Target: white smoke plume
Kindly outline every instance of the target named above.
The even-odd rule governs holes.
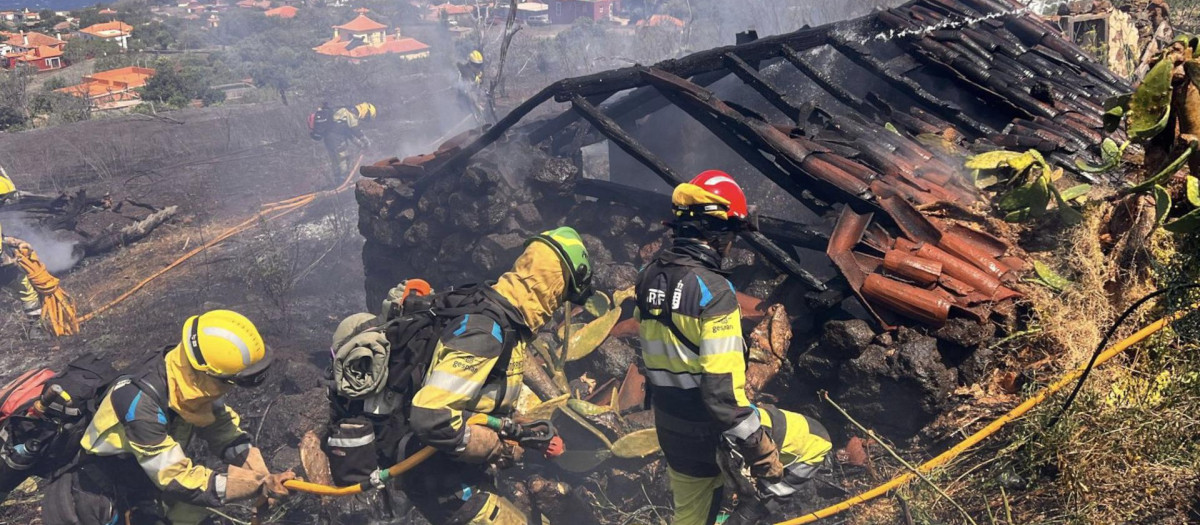
[[[18,238],[29,243],[52,274],[58,275],[72,269],[82,258],[82,252],[75,249],[77,242],[66,239],[60,234],[45,228],[32,217],[24,213],[17,212],[0,214],[0,226],[4,236]]]

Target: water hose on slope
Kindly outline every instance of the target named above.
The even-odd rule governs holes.
[[[1109,349],[1099,353],[1087,364],[1079,366],[1010,411],[943,453],[917,467],[918,472],[928,473],[952,460],[993,434],[1013,420],[1023,415],[1077,379],[1085,376],[1092,367],[1101,365],[1138,343],[1200,307],[1200,302],[1172,313],[1148,325]],[[908,483],[918,477],[909,471],[900,475],[881,485],[831,506],[776,524],[781,525],[802,525],[835,515],[885,494]],[[1133,308],[1145,301],[1138,301]]]

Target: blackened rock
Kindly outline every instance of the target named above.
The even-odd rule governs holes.
[[[832,351],[834,356],[839,356],[843,359],[854,359],[860,356],[865,348],[871,343],[875,336],[875,332],[866,321],[859,319],[849,320],[832,320],[825,323],[821,339],[821,345]]]
[[[958,370],[960,382],[967,385],[976,384],[980,383],[986,379],[991,371],[995,369],[995,351],[988,348],[979,348],[974,351],[959,365]]]
[[[722,269],[730,269],[741,266],[753,266],[757,260],[756,255],[753,251],[735,247],[731,249],[729,253],[722,261]]]
[[[634,285],[637,277],[637,271],[632,264],[603,264],[594,267],[594,281],[597,289],[610,293],[617,290],[625,289]]]
[[[769,278],[764,278],[756,279],[740,289],[746,294],[761,300],[768,300],[774,293],[777,288],[787,279],[787,275],[774,275]]]
[[[411,246],[421,247],[428,246],[432,238],[432,227],[429,222],[418,220],[404,233],[404,239],[407,244]]]
[[[843,363],[839,372],[841,383],[838,396],[845,406],[854,407],[854,415],[866,424],[896,441],[907,440],[933,420],[945,409],[952,391],[957,385],[957,372],[943,364],[934,339],[901,327],[897,345],[891,349],[869,344],[858,358]]]
[[[794,377],[799,384],[809,388],[814,388],[832,385],[837,378],[841,362],[846,359],[843,354],[817,342],[811,342],[805,343],[792,343],[796,345],[803,344],[805,349],[789,359],[793,364]]]
[[[977,348],[981,347],[991,341],[995,334],[995,325],[989,322],[981,323],[967,319],[959,318],[952,318],[933,334],[944,344],[940,345],[944,355],[954,362],[960,362],[965,359]]]
[[[553,187],[560,187],[564,185],[579,173],[579,168],[570,160],[556,157],[552,157],[545,162],[540,169],[534,171],[529,181]]]
[[[519,255],[524,245],[524,238],[516,233],[508,233],[504,234],[494,234],[484,237],[471,252],[471,261],[488,275],[493,275],[505,271],[508,267]]]
[[[619,248],[613,252],[614,258],[623,263],[632,263],[638,260],[641,247],[638,243],[629,241],[619,241]]]
[[[609,337],[589,358],[589,368],[595,378],[602,382],[610,378],[614,378],[620,381],[624,379],[630,365],[637,362],[637,353],[634,347],[617,338]]]
[[[537,206],[531,203],[525,203],[514,208],[514,215],[519,224],[524,228],[530,230],[539,230],[543,229],[542,218]]]
[[[593,235],[586,233],[582,233],[581,236],[588,253],[590,260],[594,267],[606,264],[612,262],[612,255],[601,239]]]

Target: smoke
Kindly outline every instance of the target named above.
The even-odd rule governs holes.
[[[0,226],[5,237],[14,237],[29,243],[50,272],[57,275],[67,271],[74,267],[82,258],[82,250],[75,250],[77,242],[64,239],[61,235],[47,229],[32,217],[22,212],[0,214]]]

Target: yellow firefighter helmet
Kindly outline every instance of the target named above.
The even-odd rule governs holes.
[[[183,347],[188,360],[195,370],[217,378],[242,385],[251,386],[259,384],[272,360],[270,351],[252,322],[240,314],[227,310],[214,310],[189,318],[184,324],[182,338]]]
[[[16,191],[15,185],[2,166],[0,168],[0,199],[7,195]]]
[[[473,50],[468,56],[468,61],[473,64],[483,64],[484,58],[481,51],[477,50]]]

